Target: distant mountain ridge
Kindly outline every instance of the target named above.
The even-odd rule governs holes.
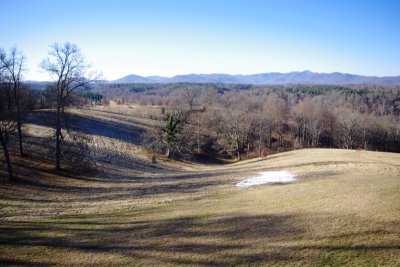
[[[394,85],[400,85],[400,76],[390,76],[386,77],[370,76],[364,76],[337,72],[329,73],[318,73],[306,70],[307,71],[283,73],[275,72],[247,75],[214,74],[196,74],[178,75],[171,77],[151,76],[145,77],[137,75],[128,75],[119,79],[109,82],[116,83],[217,83],[240,84],[254,84],[258,85],[267,84],[330,84],[334,85],[353,84],[371,84]]]

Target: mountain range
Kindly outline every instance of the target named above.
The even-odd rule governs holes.
[[[390,76],[386,77],[370,76],[364,76],[337,72],[329,73],[319,73],[306,70],[307,71],[283,73],[274,72],[258,74],[244,75],[216,74],[196,74],[178,75],[171,77],[151,76],[145,77],[133,74],[108,82],[117,83],[218,83],[241,84],[315,84],[330,84],[334,85],[353,84],[371,84],[394,85],[400,84],[400,76]]]

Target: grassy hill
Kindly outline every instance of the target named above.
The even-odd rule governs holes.
[[[152,122],[139,116],[133,118],[120,112],[113,113],[91,110],[75,111],[76,119],[86,122],[88,134],[96,138],[97,147],[106,148],[114,154],[106,161],[98,161],[96,173],[54,173],[50,162],[36,162],[33,157],[17,161],[16,170],[20,179],[17,183],[0,183],[0,264],[5,265],[171,265],[291,265],[295,266],[378,265],[396,266],[400,261],[400,154],[330,149],[306,149],[277,154],[263,158],[222,165],[205,165],[170,161],[161,158],[158,163],[152,163],[145,151],[135,141],[135,134],[153,126]],[[235,187],[237,182],[268,170],[285,170],[297,175],[297,180],[291,183],[262,185],[248,188]],[[31,120],[30,138],[47,127]],[[120,129],[117,134],[110,134],[113,127]],[[101,136],[96,129],[103,129]]]

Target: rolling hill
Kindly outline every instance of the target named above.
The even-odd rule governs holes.
[[[126,108],[126,112],[111,112],[104,107],[97,109],[73,109],[70,115],[87,128],[81,130],[93,138],[93,144],[97,157],[97,172],[54,172],[50,161],[16,157],[16,171],[19,175],[18,182],[0,184],[0,265],[24,266],[31,265],[85,266],[90,265],[155,266],[241,266],[397,266],[400,261],[400,201],[400,154],[389,153],[335,149],[302,149],[224,165],[186,163],[159,158],[157,163],[152,163],[147,153],[134,141],[141,131],[153,128],[154,121],[145,117],[143,107]],[[295,175],[296,180],[289,183],[279,183],[248,187],[237,187],[237,183],[264,171],[287,171]],[[42,146],[40,140],[41,132],[49,129],[42,119],[48,111],[30,114],[27,153],[37,153]]]

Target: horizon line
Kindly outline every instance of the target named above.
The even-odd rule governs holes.
[[[155,77],[168,78],[172,78],[177,76],[194,75],[219,75],[242,76],[248,76],[252,75],[269,74],[281,74],[300,73],[309,72],[315,74],[336,74],[334,73],[341,74],[368,77],[384,78],[391,77],[400,77],[400,74],[396,75],[367,75],[352,73],[336,71],[328,72],[317,72],[309,70],[305,69],[307,70],[297,71],[290,71],[286,72],[274,71],[262,72],[246,74],[236,73],[232,74],[232,73],[217,72],[203,73],[201,72],[197,73],[193,72],[189,73],[183,73],[171,75],[160,75],[156,74],[148,75],[134,74],[136,73],[127,74],[119,78],[116,79],[118,79],[133,75],[139,76],[145,78]],[[105,79],[108,80],[113,80],[111,79]]]
[[[300,71],[292,71],[284,72],[276,71],[262,72],[246,74],[234,73],[236,74],[219,72],[201,73],[203,72],[197,73],[193,72],[189,73],[185,73],[170,75],[159,75],[155,74],[151,75],[144,75],[132,73],[121,76],[115,79],[100,79],[100,81],[113,81],[121,79],[132,75],[144,78],[150,78],[154,77],[165,78],[170,79],[178,76],[197,75],[218,75],[241,76],[247,76],[267,74],[279,74],[302,73],[306,73],[308,72],[314,74],[339,74],[357,76],[372,78],[396,78],[400,77],[400,75],[386,75],[382,76],[376,75],[367,75],[352,73],[336,71],[328,72],[315,72],[307,69]],[[24,82],[49,82],[52,80],[44,80],[28,79]]]

